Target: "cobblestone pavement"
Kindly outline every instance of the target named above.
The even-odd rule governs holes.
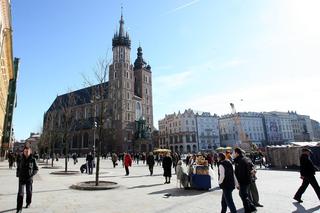
[[[160,166],[155,166],[154,172],[154,176],[149,176],[148,167],[140,161],[140,165],[134,164],[130,169],[130,176],[125,176],[125,169],[120,165],[113,169],[111,160],[102,160],[100,179],[104,180],[117,182],[120,186],[119,188],[105,191],[83,191],[75,190],[68,188],[75,183],[85,181],[91,181],[95,179],[95,175],[80,174],[71,176],[55,175],[49,173],[53,171],[58,171],[64,169],[48,169],[40,168],[45,165],[40,161],[39,165],[40,171],[34,178],[33,197],[33,201],[30,208],[26,209],[24,207],[23,212],[30,213],[88,213],[92,212],[125,213],[161,213],[210,213],[216,213],[220,212],[221,190],[218,190],[216,170],[212,182],[212,189],[208,191],[186,190],[179,188],[174,174],[170,184],[163,184],[162,169]],[[258,175],[257,185],[260,193],[260,202],[265,206],[262,208],[258,208],[258,212],[269,213],[284,213],[293,212],[297,213],[310,212],[320,212],[320,203],[315,193],[310,185],[302,198],[304,201],[301,205],[291,199],[301,183],[298,172],[266,170],[258,170],[257,177]],[[15,212],[18,180],[15,176],[15,169],[12,170],[8,169],[8,161],[0,162],[0,213],[9,212]],[[243,212],[242,204],[236,189],[233,196],[238,212]],[[74,165],[71,158],[68,165],[70,170],[79,170],[80,165],[84,163],[84,159],[80,158],[78,164]],[[60,159],[55,165],[60,166],[64,166],[64,160]],[[317,176],[318,183],[320,180],[320,172]]]

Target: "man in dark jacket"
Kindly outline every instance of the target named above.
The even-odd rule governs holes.
[[[250,159],[246,157],[243,155],[244,151],[239,148],[235,148],[234,153],[234,157],[235,157],[234,161],[235,165],[235,175],[238,181],[239,185],[239,193],[244,207],[245,213],[249,213],[257,211],[256,210],[256,208],[252,202],[249,198],[249,186],[252,180],[251,177],[251,172],[253,168],[253,164]]]
[[[300,173],[301,177],[299,177],[303,180],[302,184],[296,193],[294,197],[294,199],[300,203],[304,201],[301,200],[302,195],[305,191],[310,183],[312,187],[313,187],[317,195],[319,200],[320,200],[320,188],[317,181],[315,177],[315,171],[317,170],[314,165],[310,158],[311,150],[306,148],[304,148],[303,150],[302,148],[302,153],[300,159]]]
[[[94,158],[93,156],[90,151],[87,155],[86,160],[88,167],[88,173],[89,175],[93,173],[93,170]]]
[[[23,155],[20,162],[17,166],[17,176],[19,179],[19,188],[17,198],[17,212],[22,212],[23,201],[24,191],[24,185],[26,188],[26,195],[27,193],[26,200],[26,208],[30,207],[32,196],[32,189],[33,177],[38,171],[38,167],[36,161],[31,154],[31,149],[29,144],[26,144],[23,150]]]
[[[147,158],[147,165],[149,166],[150,176],[154,175],[153,174],[153,168],[155,163],[154,156],[152,152],[150,152]]]

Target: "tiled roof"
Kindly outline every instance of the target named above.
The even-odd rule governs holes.
[[[56,98],[50,107],[48,111],[52,111],[60,108],[63,107],[77,106],[90,103],[94,94],[98,94],[99,89],[99,85],[102,85],[103,89],[103,99],[107,99],[108,97],[108,82],[104,82],[106,83],[99,84],[85,88],[68,93],[58,96]]]

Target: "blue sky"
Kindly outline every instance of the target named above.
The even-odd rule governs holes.
[[[18,83],[18,106],[15,111],[14,118],[15,135],[17,139],[26,139],[30,132],[41,132],[43,115],[57,95],[81,88],[84,84],[83,74],[90,77],[99,58],[107,57],[112,58],[111,39],[119,25],[120,9],[122,3],[126,29],[132,40],[131,61],[135,60],[137,46],[141,43],[145,60],[151,64],[153,75],[154,123],[168,114],[190,108],[201,111],[207,111],[221,115],[230,113],[230,102],[234,102],[238,111],[285,111],[292,110],[302,114],[310,115],[312,119],[320,120],[319,108],[320,78],[320,35],[319,20],[320,2],[316,0],[299,1],[295,0],[227,1],[205,0],[163,0],[115,1],[95,0],[91,1],[65,0],[46,1],[38,0],[19,1],[12,0],[13,35],[14,56],[21,58]]]

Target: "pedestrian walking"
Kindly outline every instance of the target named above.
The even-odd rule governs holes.
[[[310,183],[317,195],[319,200],[320,200],[320,189],[317,181],[315,177],[315,171],[317,170],[312,161],[310,158],[311,153],[312,153],[310,149],[306,148],[304,148],[303,150],[302,148],[302,153],[300,159],[300,178],[303,180],[302,184],[294,196],[294,199],[300,203],[304,202],[300,199]]]
[[[126,173],[126,176],[130,175],[129,174],[129,166],[132,166],[132,159],[129,153],[124,153],[124,165]]]
[[[14,155],[12,151],[11,150],[8,154],[9,169],[12,169],[14,162]]]
[[[153,152],[150,152],[148,156],[147,155],[147,160],[146,160],[148,167],[149,165],[150,176],[154,175],[153,174],[153,169],[155,164],[155,160],[154,157]]]
[[[249,197],[249,186],[252,180],[251,176],[251,172],[253,169],[253,165],[250,159],[244,156],[244,152],[243,150],[239,148],[235,148],[234,151],[235,175],[238,181],[239,185],[239,194],[241,198],[245,212],[246,213],[256,212],[256,208],[252,202]]]
[[[227,211],[227,207],[229,208],[231,213],[236,213],[237,211],[232,197],[232,193],[235,188],[235,187],[239,187],[238,182],[235,176],[232,164],[226,157],[224,153],[219,153],[218,158],[219,162],[220,162],[219,166],[218,175],[219,179],[218,181],[219,185],[222,190],[221,207],[221,213],[226,213]]]
[[[251,173],[251,176],[252,180],[249,186],[249,197],[250,199],[256,207],[264,207],[262,206],[264,205],[260,204],[259,199],[259,194],[256,184],[257,177],[256,176],[257,170],[255,169],[253,169]]]
[[[176,168],[178,160],[179,160],[178,157],[177,153],[174,152],[172,155],[172,163],[174,171],[176,171]]]
[[[141,156],[141,161],[142,159],[143,164],[145,164],[146,158],[146,153],[144,151]]]
[[[77,154],[75,152],[74,154],[73,152],[72,157],[74,161],[74,164],[75,166],[78,161],[77,158]]]
[[[88,170],[87,170],[89,175],[93,173],[93,164],[94,158],[91,152],[90,151],[87,155],[86,159]]]
[[[19,184],[17,198],[17,213],[21,213],[22,211],[23,202],[24,190],[24,186],[26,189],[26,207],[27,209],[30,205],[32,201],[32,191],[33,177],[38,171],[38,167],[36,161],[32,155],[31,152],[30,144],[26,143],[23,150],[23,155],[20,161],[17,165],[17,173],[16,175],[19,179]]]
[[[112,155],[111,159],[113,163],[113,167],[115,168],[117,164],[118,159],[118,155],[117,157],[116,153],[112,153]]]
[[[168,152],[163,159],[162,164],[162,165],[164,172],[163,176],[165,177],[165,183],[163,184],[168,184],[170,183],[171,175],[172,159],[169,152]]]

